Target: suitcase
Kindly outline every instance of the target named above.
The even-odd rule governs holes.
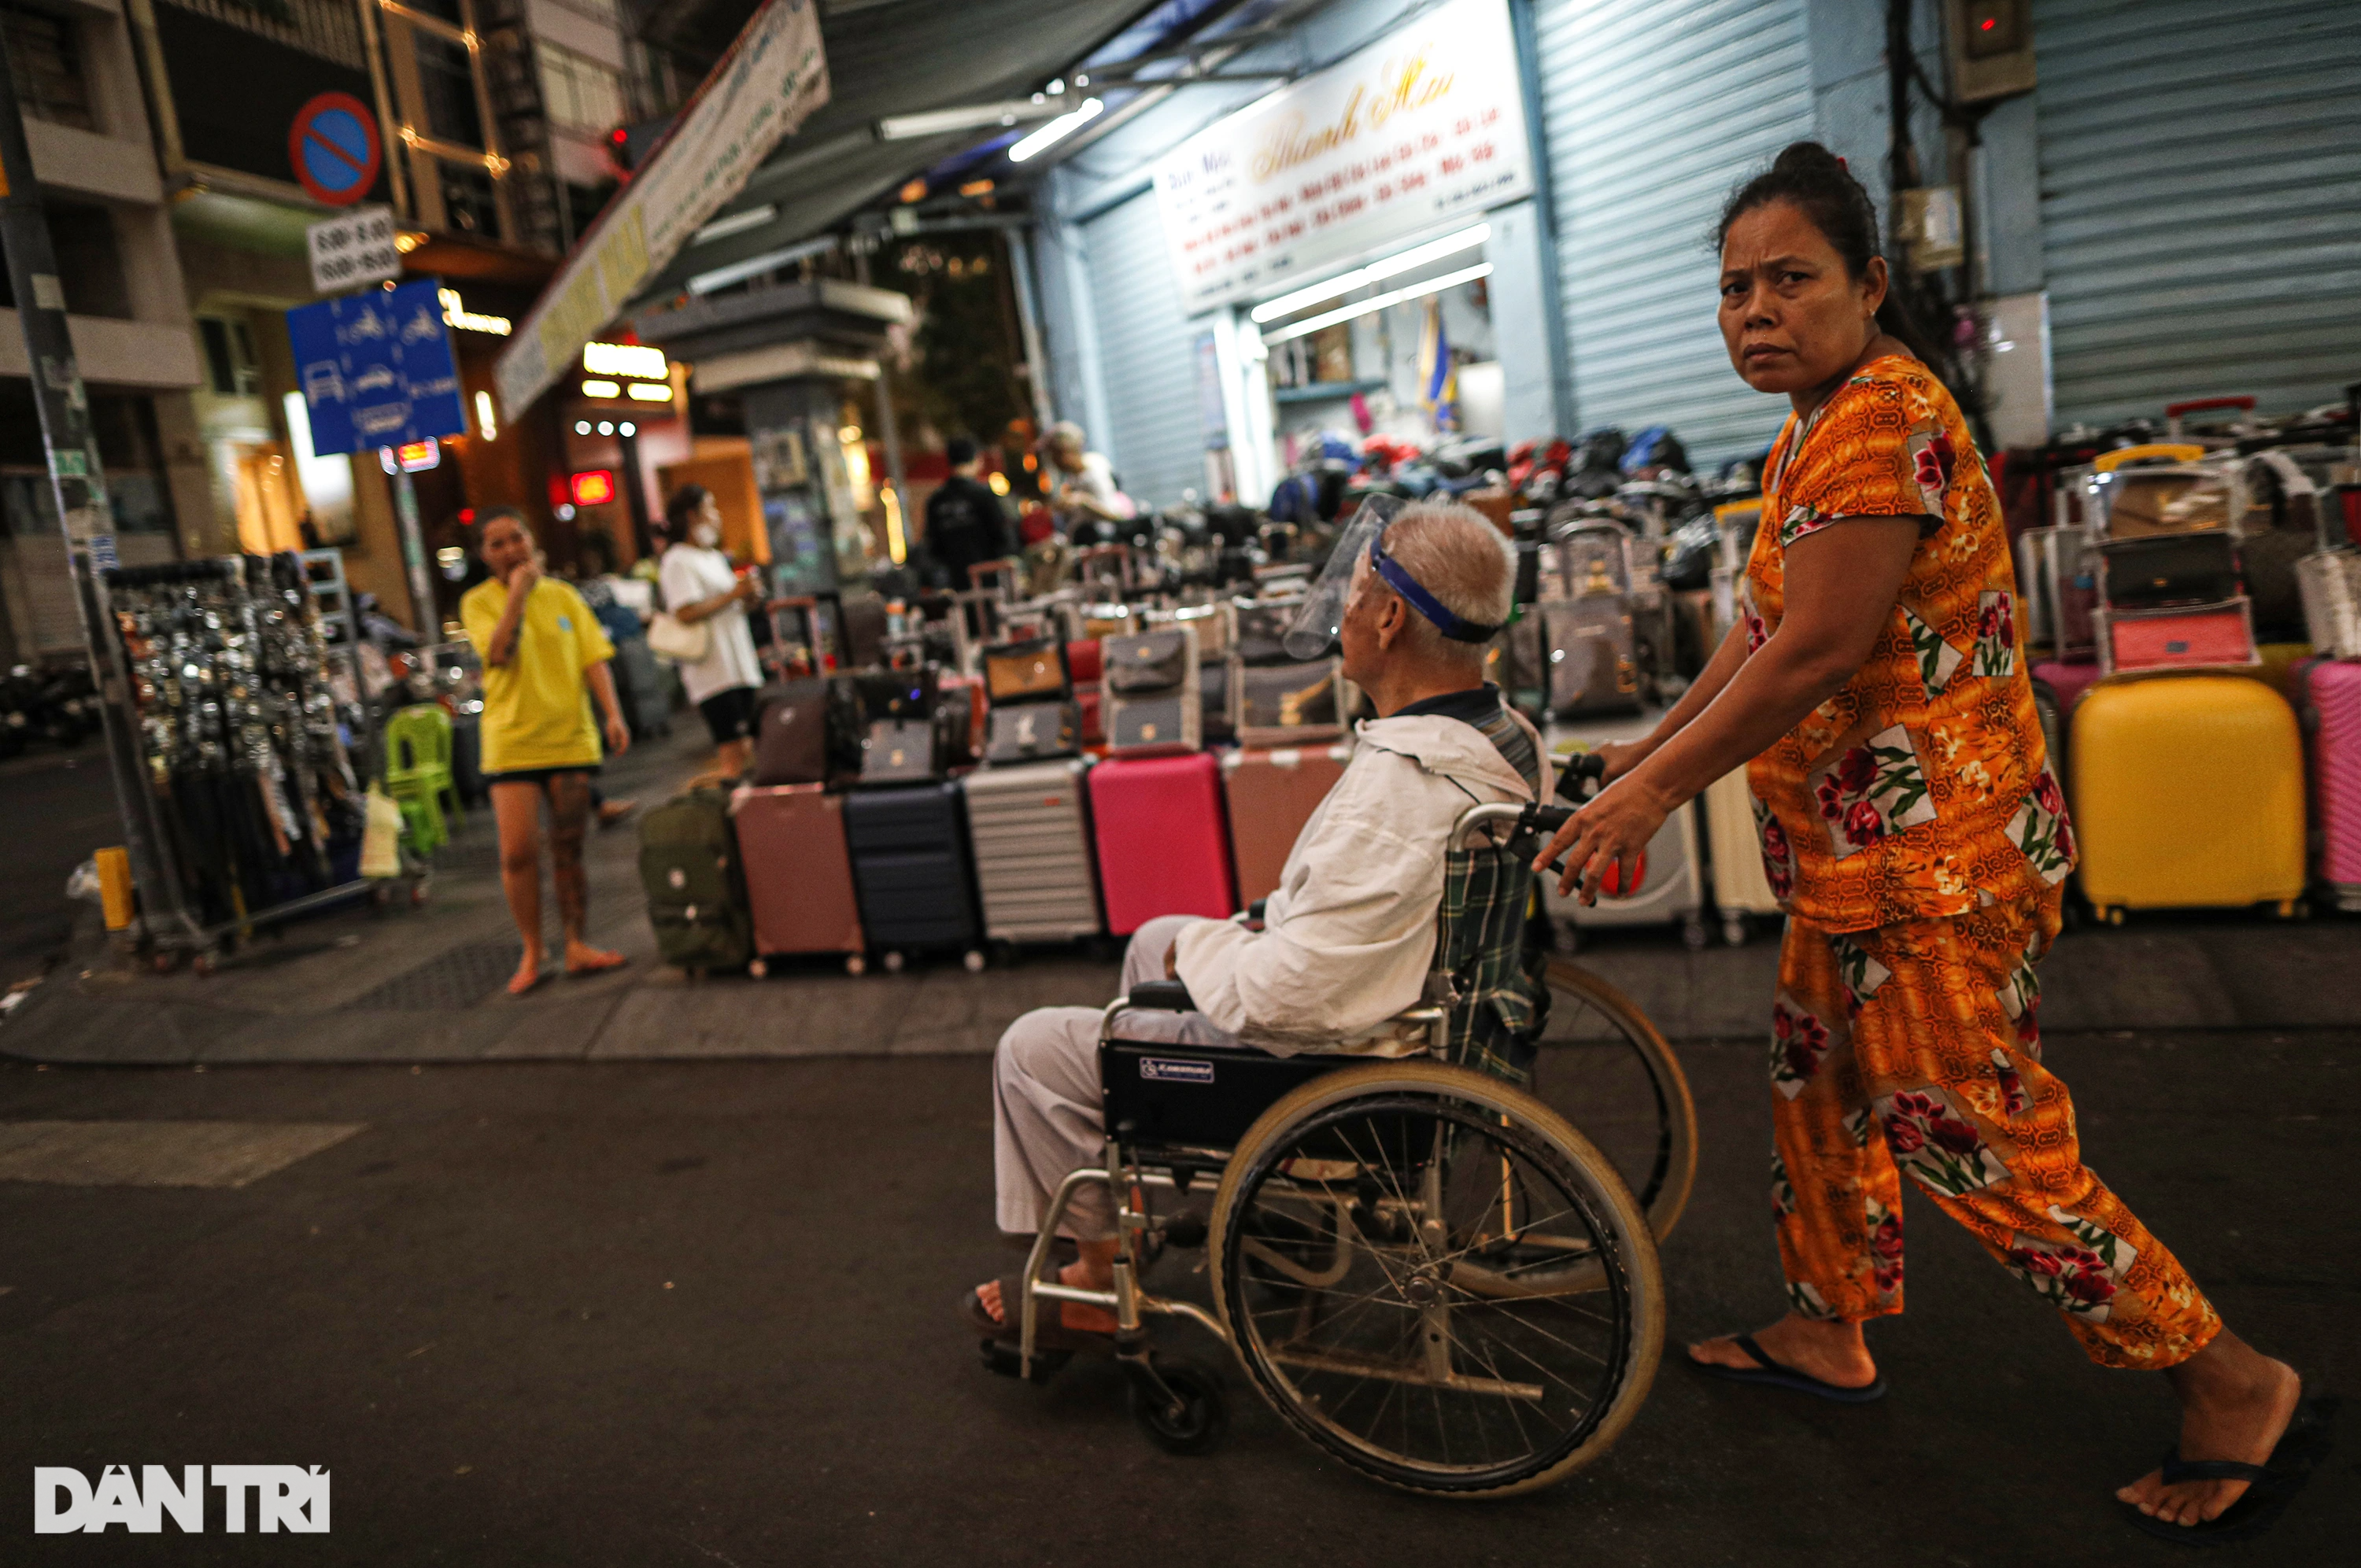
[[[2122,459],[2129,453],[2111,453],[2103,455],[2090,486],[2095,499],[2099,538],[2113,541],[2202,531],[2235,532],[2246,511],[2245,488],[2236,468],[2224,465],[2194,463],[2107,466],[2106,458]]]
[[[928,782],[946,771],[940,723],[931,718],[873,720],[863,741],[864,753],[860,783],[863,788]]]
[[[1109,750],[1117,752],[1195,751],[1202,742],[1202,696],[1195,627],[1181,626],[1161,630],[1143,631],[1103,640],[1104,687],[1107,695],[1105,720]]]
[[[1599,596],[1544,603],[1542,607],[1548,673],[1547,709],[1554,717],[1567,718],[1587,714],[1637,711],[1642,707],[1635,630],[1628,600],[1620,596]]]
[[[2361,659],[2361,550],[2338,549],[2315,552],[2301,558],[2296,566],[2308,639],[2323,656],[2344,659]]]
[[[1301,745],[1333,740],[1345,733],[1346,696],[1342,687],[1341,659],[1332,657],[1307,663],[1254,665],[1233,662],[1229,676],[1236,688],[1234,698],[1235,733],[1241,745],[1264,747]]]
[[[1716,781],[1702,794],[1707,828],[1707,852],[1711,869],[1713,901],[1721,916],[1725,939],[1731,947],[1742,945],[1748,936],[1747,916],[1775,917],[1782,913],[1763,867],[1754,802],[1742,767]]]
[[[816,783],[841,784],[859,776],[863,758],[859,698],[845,677],[821,676],[786,682],[763,689],[757,696],[752,784],[763,785]]]
[[[986,937],[994,941],[1065,941],[1094,936],[1103,930],[1085,800],[1087,763],[1078,758],[987,770],[965,780],[962,786]]]
[[[2301,665],[2295,678],[2302,723],[2310,742],[2312,872],[2323,895],[2342,911],[2361,914],[2361,663],[2320,659]]]
[[[2262,642],[2257,648],[2257,664],[2252,673],[2270,685],[2292,703],[2302,705],[2298,668],[2314,656],[2316,651],[2310,642]]]
[[[2098,601],[2097,553],[2090,543],[2088,530],[2080,524],[2045,530],[2039,550],[2044,591],[2053,620],[2052,646],[2059,660],[2070,661],[2095,656],[2095,634],[2091,617]]]
[[[2221,602],[2238,596],[2240,589],[2238,546],[2225,532],[2158,535],[2100,545],[2101,601],[2114,610],[2192,602]]]
[[[2102,677],[2102,671],[2096,663],[2082,661],[2067,662],[2044,661],[2032,665],[2031,675],[2036,680],[2047,684],[2057,696],[2061,715],[2069,716],[2082,695]]]
[[[967,948],[969,968],[981,969],[980,938],[958,783],[862,791],[844,796],[843,819],[862,922],[871,946],[886,949],[886,968],[898,969],[904,949]]]
[[[1224,918],[1237,909],[1216,759],[1202,752],[1175,757],[1112,759],[1091,769],[1088,777],[1093,834],[1109,933],[1126,937],[1148,920],[1166,914]]]
[[[2070,790],[2083,892],[2103,918],[2119,925],[2126,909],[2277,905],[2290,914],[2305,888],[2304,763],[2295,715],[2286,701],[2263,682],[2229,674],[2192,674],[2102,683],[2073,707],[2070,724]]]
[[[1082,719],[1079,703],[1070,701],[995,707],[990,712],[985,762],[995,767],[1027,763],[1076,754],[1082,747]]]
[[[1226,660],[1202,663],[1199,671],[1201,699],[1201,742],[1210,744],[1230,742],[1235,740],[1235,725],[1232,710],[1230,665]]]
[[[1203,604],[1143,611],[1139,618],[1147,630],[1168,630],[1185,625],[1196,630],[1200,663],[1211,663],[1226,660],[1234,641],[1235,611],[1228,604]]]
[[[844,796],[828,793],[821,784],[740,787],[730,798],[752,924],[752,974],[762,977],[764,956],[818,953],[846,953],[848,972],[862,973],[866,945],[855,894],[842,818]]]
[[[1286,664],[1298,662],[1285,648],[1284,640],[1305,603],[1301,596],[1235,602],[1234,629],[1236,661],[1249,667]]]
[[[1543,906],[1565,941],[1572,942],[1576,928],[1679,924],[1686,946],[1700,950],[1708,941],[1703,914],[1705,901],[1699,839],[1694,813],[1686,806],[1672,813],[1647,847],[1640,884],[1629,894],[1612,896],[1602,894],[1595,906],[1584,907],[1577,899],[1559,895],[1554,874],[1540,878]],[[1662,715],[1653,712],[1637,718],[1553,726],[1543,733],[1557,764],[1574,751],[1607,741],[1638,739],[1651,732]]]
[[[2214,603],[2135,609],[2103,607],[2093,611],[2093,624],[2098,635],[2102,671],[2106,674],[2164,669],[2250,667],[2258,663],[2248,601],[2242,597]]]
[[[1264,898],[1279,887],[1282,870],[1302,828],[1344,771],[1352,752],[1347,745],[1336,744],[1322,748],[1230,751],[1222,756],[1222,777],[1231,834],[1236,895],[1242,907]]]
[[[643,636],[615,641],[615,655],[610,663],[635,740],[669,734],[672,707],[671,694],[662,670]]]
[[[1038,638],[985,648],[983,654],[983,679],[992,704],[1065,700],[1071,693],[1065,648],[1054,638]]]
[[[1086,685],[1078,684],[1075,690],[1075,700],[1080,718],[1080,731],[1082,742],[1085,748],[1104,747],[1106,740],[1104,719],[1104,696],[1099,683],[1094,681]]]
[[[1064,650],[1071,681],[1075,684],[1088,683],[1096,684],[1103,678],[1103,663],[1101,643],[1095,638],[1067,641]]]
[[[1631,534],[1619,522],[1604,521],[1564,524],[1554,530],[1553,541],[1541,547],[1538,564],[1541,598],[1557,600],[1627,595],[1634,589],[1635,573]]]
[[[718,786],[693,789],[643,813],[640,822],[640,872],[661,960],[694,972],[743,968],[753,955],[752,928],[735,832],[730,818],[730,795]]]

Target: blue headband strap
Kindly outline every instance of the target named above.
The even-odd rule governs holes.
[[[1497,635],[1502,627],[1468,622],[1440,603],[1400,565],[1382,550],[1381,536],[1372,536],[1369,548],[1369,563],[1381,578],[1411,606],[1437,627],[1447,640],[1467,643],[1484,643]]]

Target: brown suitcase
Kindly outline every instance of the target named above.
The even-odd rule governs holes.
[[[1351,751],[1342,743],[1322,747],[1231,751],[1223,755],[1223,776],[1232,831],[1233,857],[1239,901],[1245,905],[1266,897],[1278,888],[1284,865],[1303,826],[1343,773]]]
[[[844,952],[850,972],[861,973],[866,944],[858,908],[843,824],[843,795],[829,794],[818,783],[771,787],[748,785],[733,792],[731,807],[753,927],[754,974],[762,973],[762,956]]]

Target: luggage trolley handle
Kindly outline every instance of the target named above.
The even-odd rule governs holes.
[[[2237,395],[2191,400],[2166,404],[2165,410],[2169,435],[2177,439],[2181,433],[2183,416],[2191,413],[2222,410],[2236,410],[2250,415],[2257,407],[2257,399],[2250,395]],[[2244,429],[2242,425],[2233,425],[2234,429]]]

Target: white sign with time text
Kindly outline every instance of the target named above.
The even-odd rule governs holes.
[[[1159,162],[1154,180],[1165,233],[1187,312],[1274,294],[1358,263],[1389,246],[1532,192],[1532,175],[1517,59],[1506,0],[1455,0],[1333,66],[1199,132]]]
[[[391,209],[384,204],[357,207],[309,225],[305,233],[314,291],[323,295],[335,293],[401,276],[401,254],[396,245],[397,227]]]

